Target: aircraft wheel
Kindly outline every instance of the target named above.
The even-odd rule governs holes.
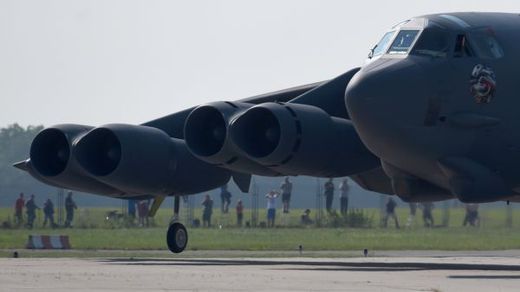
[[[167,243],[169,250],[175,253],[179,253],[183,251],[187,245],[188,241],[188,234],[186,229],[184,225],[178,222],[173,222],[169,227],[167,233]]]

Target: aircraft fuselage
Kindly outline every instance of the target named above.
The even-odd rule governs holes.
[[[457,196],[464,201],[494,201],[497,197],[506,198],[515,194],[515,190],[520,184],[520,172],[516,170],[520,162],[520,119],[517,113],[519,79],[515,73],[520,66],[520,16],[509,14],[489,14],[486,18],[479,14],[464,13],[451,15],[435,15],[416,18],[393,29],[393,38],[386,44],[388,51],[366,65],[355,75],[347,87],[346,96],[347,109],[362,140],[368,148],[382,160],[385,171],[393,181],[395,193],[408,191],[415,180],[420,179]],[[408,38],[409,45],[405,52],[395,44],[403,41],[402,32],[411,32]],[[480,195],[468,197],[470,193]]]

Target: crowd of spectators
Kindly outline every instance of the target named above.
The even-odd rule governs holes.
[[[55,206],[51,198],[46,199],[41,209],[39,206],[33,193],[27,201],[21,192],[14,205],[14,221],[15,227],[25,227],[30,229],[34,227],[38,212],[43,211],[43,228],[48,227],[53,228],[60,227],[69,228],[73,227],[74,213],[78,207],[73,199],[73,193],[69,191],[64,202],[65,215],[65,222],[61,226],[55,222]],[[271,228],[276,226],[277,212],[277,200],[281,196],[282,206],[282,216],[290,213],[293,185],[289,177],[285,177],[281,183],[279,188],[270,190],[265,196],[266,204],[266,227]],[[339,215],[346,217],[348,213],[350,185],[348,179],[342,179],[337,189],[331,177],[323,185],[321,196],[324,200],[326,212],[332,215],[338,214],[332,208],[335,197],[335,192],[339,191]],[[139,227],[150,227],[150,200],[128,200],[128,219]],[[409,215],[405,227],[411,227],[415,221],[417,210],[421,210],[423,223],[426,228],[435,227],[433,214],[434,202],[422,202],[420,203],[408,203],[409,209]],[[396,228],[400,228],[399,220],[396,211],[398,205],[393,196],[389,196],[384,206],[381,224],[384,228],[388,228],[388,221],[392,220]],[[202,211],[202,226],[211,228],[214,202],[209,194],[205,194],[201,203]],[[466,204],[466,213],[462,225],[478,226],[480,222],[478,210],[478,204]],[[232,195],[226,184],[220,188],[220,197],[221,201],[220,210],[223,217],[229,214],[232,203]],[[236,225],[241,228],[244,224],[244,202],[239,198],[234,205],[236,216]],[[300,216],[300,225],[310,225],[316,223],[311,216],[311,209],[305,209]],[[250,225],[249,220],[246,225]]]
[[[34,194],[31,195],[29,199],[25,201],[24,193],[20,193],[14,205],[14,223],[16,228],[24,227],[31,229],[35,227],[35,221],[37,217],[37,212],[41,210],[43,211],[44,219],[42,225],[44,228],[48,226],[51,228],[61,227],[55,222],[54,213],[55,215],[55,208],[54,204],[50,198],[46,199],[43,205],[43,209],[39,207]],[[72,192],[68,192],[65,202],[65,210],[66,216],[64,227],[72,227],[72,223],[74,218],[74,213],[77,208],[77,206],[72,197]],[[26,216],[23,215],[25,209]]]

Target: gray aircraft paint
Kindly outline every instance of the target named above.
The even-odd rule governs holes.
[[[298,87],[235,102],[214,103],[183,111],[140,125],[111,124],[95,128],[78,125],[57,125],[38,134],[31,145],[30,158],[13,165],[50,185],[123,198],[158,196],[153,205],[159,206],[165,196],[175,195],[174,208],[177,215],[181,196],[210,190],[225,184],[232,178],[242,191],[249,190],[251,174],[272,175],[303,175],[323,177],[350,176],[364,188],[398,196],[409,202],[434,201],[457,198],[463,202],[489,202],[501,200],[520,200],[520,173],[516,170],[520,162],[520,121],[517,113],[518,79],[515,74],[519,67],[520,15],[499,13],[454,13],[431,15],[413,18],[393,27],[372,50],[365,67],[352,69],[329,81]],[[188,235],[185,226],[173,220],[167,230],[166,243],[171,252],[180,253],[187,247]]]
[[[408,186],[400,189],[405,197],[412,195],[421,196],[421,189],[416,187],[417,194],[405,194],[422,180],[466,202],[481,202],[512,198],[520,181],[518,169],[520,138],[515,130],[520,127],[517,113],[518,79],[515,73],[520,64],[518,52],[520,17],[516,14],[482,13],[457,13],[449,15],[433,15],[416,18],[424,21],[425,27],[416,26],[420,21],[402,25],[401,29],[413,28],[426,31],[431,28],[444,31],[453,40],[446,57],[423,56],[412,53],[405,56],[383,56],[362,68],[347,87],[346,96],[347,107],[357,130],[366,146],[395,171],[386,171],[396,186],[403,183]],[[475,56],[454,57],[456,35],[467,35],[471,47],[471,35],[483,31],[494,36],[503,49],[503,56],[498,58],[482,58]],[[478,65],[491,68],[496,77],[496,87],[493,98],[487,103],[478,101],[472,93],[472,73]]]
[[[299,145],[293,142],[294,146],[278,145],[292,150],[294,155],[272,161],[261,157],[252,158],[240,146],[232,151],[274,171],[272,175],[299,174],[322,176],[337,176],[350,175],[365,188],[400,195],[403,199],[413,201],[440,200],[457,196],[460,200],[480,202],[513,199],[520,184],[520,174],[515,170],[520,161],[520,136],[514,131],[520,127],[515,108],[518,86],[515,71],[519,66],[518,44],[520,40],[520,16],[513,14],[479,13],[455,13],[415,17],[392,30],[418,30],[409,52],[402,54],[383,54],[374,58],[359,70],[353,69],[331,80],[242,100],[273,112],[278,110],[264,103],[274,102],[290,111],[296,111],[291,119],[281,118],[283,128],[298,127],[301,117],[309,130],[285,131],[296,137],[288,137],[287,141],[297,141],[296,136],[301,135],[302,140],[325,139],[324,143],[307,144],[306,152],[298,153]],[[152,172],[161,170],[159,151],[150,150],[144,140],[154,138],[136,125],[139,135],[136,143],[144,152],[135,147],[130,153],[148,153],[128,156],[137,160],[124,162],[134,166],[147,163],[147,156],[158,166],[149,168],[152,176],[139,183],[140,176],[128,169],[118,172],[128,175],[129,183],[125,186],[125,175],[112,178],[90,175],[89,179],[133,192],[157,191],[153,184],[165,186],[159,193],[188,193],[204,183],[219,166],[204,162],[188,163],[202,157],[194,157],[189,151],[177,151],[183,157],[175,160],[187,162],[176,167],[192,174],[192,165],[197,165],[196,176],[177,180],[172,177],[157,175],[168,181],[156,182]],[[491,32],[503,49],[503,58],[484,59],[473,56],[453,57],[457,35],[467,35],[470,46],[473,35],[482,30]],[[177,147],[184,149],[184,124],[192,108],[143,124],[163,132],[157,136],[169,136]],[[413,53],[422,36],[433,30],[444,32],[452,41],[445,57]],[[258,173],[250,162],[228,169],[221,168],[222,176],[230,175],[246,189],[249,184],[247,175]],[[34,173],[29,160],[16,166],[28,170],[39,179],[58,185],[74,188],[74,182],[66,179],[61,183],[56,175],[52,176]],[[323,135],[336,123],[345,130],[337,132],[346,147],[334,147],[334,136]],[[495,84],[492,90],[479,84],[481,77]],[[322,122],[313,122],[312,115],[331,115]],[[232,124],[251,111],[246,110],[226,123]],[[267,120],[258,119],[254,122],[260,125]],[[124,140],[132,141],[131,134]],[[213,188],[215,183],[206,186]]]

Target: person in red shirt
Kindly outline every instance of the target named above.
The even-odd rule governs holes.
[[[15,220],[16,226],[21,226],[23,222],[23,208],[25,204],[24,195],[23,193],[20,193],[19,198],[16,200],[15,205]]]

